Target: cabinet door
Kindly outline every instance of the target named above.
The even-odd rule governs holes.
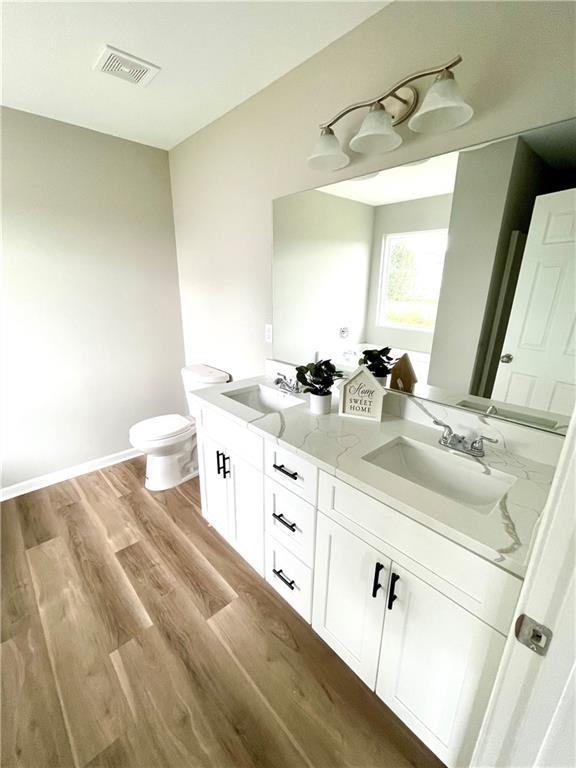
[[[378,659],[390,566],[390,560],[375,549],[324,515],[319,514],[317,525],[312,627],[358,675],[371,689],[375,687]]]
[[[232,456],[231,467],[231,474],[228,479],[229,487],[229,509],[230,513],[229,524],[229,541],[243,557],[260,575],[264,575],[264,480],[263,473],[244,461]]]
[[[202,441],[204,480],[204,495],[206,508],[203,513],[208,522],[212,525],[225,537],[229,538],[228,487],[228,483],[221,468],[225,454],[224,447],[204,434]]]
[[[393,563],[390,589],[382,639],[376,692],[393,711],[449,766],[468,764],[490,693],[505,641],[503,636],[413,574]]]

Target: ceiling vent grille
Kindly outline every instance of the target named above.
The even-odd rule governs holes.
[[[142,86],[146,86],[156,75],[160,71],[160,67],[120,50],[107,45],[99,57],[94,67],[97,70],[137,85]]]

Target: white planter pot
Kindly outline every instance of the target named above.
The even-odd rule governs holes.
[[[329,414],[331,409],[332,395],[316,395],[311,393],[309,396],[310,412],[316,415],[325,415]]]
[[[377,381],[381,384],[381,386],[385,387],[387,382],[388,376],[383,376],[385,377],[375,377]]]

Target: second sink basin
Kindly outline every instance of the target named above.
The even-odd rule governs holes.
[[[458,502],[482,514],[489,514],[518,478],[490,468],[476,461],[455,455],[441,449],[437,449],[404,437],[399,437],[382,447],[363,457],[368,462],[428,490]]]
[[[303,403],[303,400],[289,394],[273,387],[262,384],[256,384],[250,386],[222,393],[224,396],[258,411],[263,414],[274,413]]]

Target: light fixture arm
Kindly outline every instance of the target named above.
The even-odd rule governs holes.
[[[401,80],[381,95],[375,98],[356,103],[343,109],[334,116],[330,121],[323,123],[319,126],[322,130],[330,128],[346,115],[358,109],[371,107],[373,104],[381,102],[388,98],[393,97],[403,100],[396,96],[397,91],[415,81],[428,76],[448,71],[462,62],[462,57],[458,55],[443,65],[426,69],[411,75]]]

